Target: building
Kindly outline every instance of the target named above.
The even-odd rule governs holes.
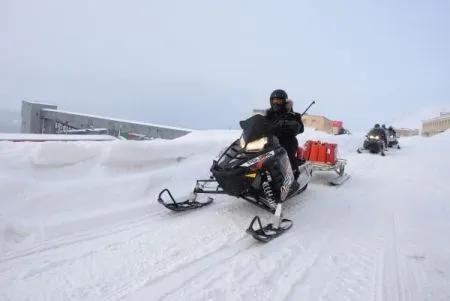
[[[336,130],[334,126],[333,128],[333,121],[323,116],[319,115],[312,115],[306,114],[302,116],[302,117],[305,127],[308,127],[313,128],[318,131],[322,131],[323,132],[333,134]]]
[[[450,128],[450,112],[442,112],[441,111],[440,116],[426,120],[422,121],[422,136],[429,137],[443,132]]]
[[[334,120],[336,121],[332,121],[332,130],[334,135],[338,135],[345,134],[345,130],[343,126],[343,122],[342,121],[338,121]]]
[[[419,129],[401,128],[394,128],[398,137],[406,137],[415,136],[419,135]]]
[[[34,102],[23,100],[21,110],[21,133],[54,134],[99,134],[99,133],[111,135],[116,137],[126,135],[129,133],[141,135],[151,138],[170,139],[174,139],[189,134],[193,130],[181,128],[126,120],[101,116],[59,110],[57,105]]]

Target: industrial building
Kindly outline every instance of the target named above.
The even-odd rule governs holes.
[[[312,115],[306,114],[302,116],[302,117],[305,127],[308,127],[316,129],[315,130],[331,134],[338,134],[338,128],[334,128],[333,125],[333,121],[329,119],[324,116],[318,115]]]
[[[78,134],[81,130],[85,130],[86,134],[105,134],[117,137],[127,135],[142,136],[150,138],[173,139],[183,136],[191,132],[193,130],[140,122],[136,122],[113,118],[85,114],[59,110],[57,105],[26,101],[22,101],[21,114],[21,133],[49,134]]]
[[[422,121],[422,130],[421,132],[422,136],[429,137],[443,132],[450,128],[450,112],[441,112],[439,116],[437,117]]]
[[[394,128],[395,132],[396,130],[396,135],[399,137],[406,137],[415,136],[419,135],[419,129],[401,128]]]

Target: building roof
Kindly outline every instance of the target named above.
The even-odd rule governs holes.
[[[398,128],[394,127],[395,130],[399,130],[414,131],[418,131],[419,129],[404,128]]]
[[[332,121],[332,120],[322,115],[314,115],[310,114],[306,114],[301,117],[309,117],[322,118],[327,120]]]

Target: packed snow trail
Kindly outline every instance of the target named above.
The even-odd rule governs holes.
[[[218,151],[238,136],[238,132],[217,132],[195,133],[173,141],[84,143],[0,144],[0,229],[2,233],[0,253],[0,300],[434,300],[450,300],[450,246],[445,238],[450,229],[450,165],[444,160],[450,150],[450,137],[447,133],[431,138],[414,137],[399,140],[404,149],[388,151],[386,157],[354,152],[362,142],[362,136],[319,137],[323,140],[339,142],[342,155],[348,159],[348,170],[353,177],[341,187],[324,186],[325,178],[335,175],[325,172],[317,173],[307,190],[287,204],[286,217],[294,220],[294,226],[286,234],[267,244],[258,243],[244,232],[255,213],[265,218],[268,214],[244,201],[222,196],[216,198],[213,205],[191,212],[178,213],[170,212],[156,202],[157,193],[167,186],[178,196],[188,192],[196,178],[206,177],[212,160]],[[299,139],[316,138],[317,132],[311,132]]]

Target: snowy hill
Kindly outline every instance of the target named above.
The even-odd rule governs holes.
[[[421,129],[422,125],[422,121],[433,118],[439,116],[440,112],[445,111],[445,110],[450,111],[450,104],[431,104],[433,105],[428,104],[411,110],[402,116],[392,121],[387,123],[387,124],[398,128],[402,128]]]
[[[0,133],[19,133],[20,131],[20,114],[21,113],[12,111],[6,110],[0,110]]]
[[[347,170],[353,177],[339,188],[324,184],[331,173],[317,173],[306,191],[288,202],[285,216],[295,221],[293,228],[273,242],[261,245],[244,232],[255,213],[266,219],[268,214],[244,201],[224,196],[217,197],[212,205],[195,211],[178,214],[168,211],[156,202],[157,192],[168,186],[176,196],[184,196],[191,188],[195,179],[207,177],[211,161],[219,151],[239,135],[239,131],[197,131],[175,140],[87,142],[0,143],[0,283],[2,300],[247,300],[396,300],[413,296],[418,300],[450,300],[450,268],[449,243],[445,236],[450,230],[449,169],[450,133],[429,137],[401,138],[402,150],[390,150],[386,156],[357,154],[355,150],[362,143],[363,135],[333,136],[308,130],[299,137],[301,144],[308,138],[339,142],[341,155],[348,159]],[[426,151],[432,149],[433,157]]]

